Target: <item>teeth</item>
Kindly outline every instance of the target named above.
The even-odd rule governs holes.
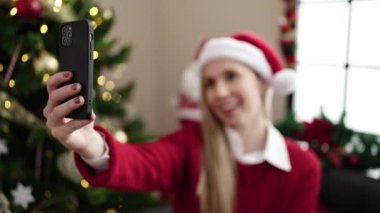
[[[222,111],[223,110],[230,110],[236,107],[236,103],[228,103],[221,106]]]

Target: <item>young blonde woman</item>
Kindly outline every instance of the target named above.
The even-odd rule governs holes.
[[[81,85],[75,84],[59,87],[60,84],[70,79],[72,74],[68,72],[60,72],[51,77],[47,84],[49,99],[44,111],[48,127],[53,135],[66,147],[75,151],[75,160],[82,175],[91,185],[122,190],[145,191],[155,190],[170,191],[173,196],[173,212],[184,213],[204,212],[209,213],[230,213],[234,212],[245,213],[253,212],[258,213],[307,213],[316,212],[320,183],[321,170],[317,158],[310,152],[300,148],[298,144],[284,137],[275,129],[266,116],[264,108],[265,93],[270,88],[283,93],[291,92],[294,80],[292,71],[284,70],[278,55],[264,40],[252,33],[242,32],[227,37],[211,38],[203,46],[196,61],[201,77],[201,91],[202,127],[191,122],[183,126],[177,131],[167,135],[152,143],[134,145],[120,143],[104,128],[94,123],[95,115],[89,120],[69,120],[64,119],[70,112],[83,104],[83,97],[76,97],[62,104],[63,100],[78,93]]]

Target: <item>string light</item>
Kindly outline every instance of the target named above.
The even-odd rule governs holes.
[[[93,51],[93,58],[94,60],[98,59],[99,55],[98,51]]]
[[[0,65],[0,71],[1,73],[4,69],[4,67],[1,63]]]
[[[116,103],[120,103],[120,102],[122,98],[123,97],[119,94],[115,94],[113,95],[113,99]]]
[[[4,103],[4,107],[7,109],[10,109],[11,107],[11,102],[8,100],[7,99]]]
[[[12,88],[14,87],[16,82],[12,79],[11,79],[8,84],[9,84],[9,87]]]
[[[105,85],[105,88],[110,91],[112,91],[114,89],[115,85],[113,81],[107,81]]]
[[[106,91],[107,92],[103,92],[102,97],[103,101],[109,101],[113,98],[112,97],[111,93]]]
[[[48,30],[48,26],[45,24],[43,24],[42,26],[41,24],[40,31],[42,34],[46,34]]]
[[[86,189],[89,188],[89,184],[88,181],[87,181],[84,179],[82,179],[80,183],[81,186]]]
[[[26,62],[29,60],[29,54],[26,53],[22,55],[21,60],[21,61],[25,63]]]
[[[43,79],[43,83],[46,83],[50,77],[50,75],[46,73],[43,75],[43,77],[42,81]]]
[[[104,85],[106,81],[106,77],[102,75],[100,75],[97,79],[97,81],[98,85],[103,86]]]
[[[93,6],[95,7],[93,7],[89,10],[89,14],[92,16],[96,16],[97,15],[99,11],[97,7]]]
[[[62,0],[55,0],[54,3],[54,7],[58,7],[58,8],[62,6]]]
[[[53,10],[56,14],[57,13],[60,11],[62,4],[62,0],[55,0],[54,3]]]
[[[94,30],[97,28],[97,25],[95,21],[91,21],[92,27]]]
[[[100,17],[96,17],[95,20],[94,20],[97,25],[98,26],[102,24],[103,23],[103,19]]]
[[[10,11],[10,15],[13,16],[17,14],[17,8],[13,7]]]
[[[117,213],[116,210],[112,209],[108,209],[107,208],[106,213]]]

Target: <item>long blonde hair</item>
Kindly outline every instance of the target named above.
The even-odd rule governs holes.
[[[204,93],[203,78],[202,81],[202,99],[201,104],[202,116],[203,146],[202,152],[201,171],[200,179],[198,185],[197,192],[200,197],[202,213],[232,213],[234,209],[236,186],[236,170],[230,144],[225,134],[223,124],[210,110],[207,104]],[[263,91],[261,98],[263,102],[263,112],[265,117],[269,118],[271,114],[271,102],[274,90],[270,89],[264,79],[263,79],[254,72],[261,82]]]
[[[229,143],[223,130],[223,124],[212,114],[207,106],[204,96],[203,94],[201,107],[202,111],[202,127],[204,143],[203,143],[200,180],[198,184],[198,193],[200,197],[202,213],[232,213],[234,208],[235,186],[235,166]]]

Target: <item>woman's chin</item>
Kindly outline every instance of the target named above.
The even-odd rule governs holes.
[[[224,125],[234,129],[237,129],[240,125],[241,121],[240,123],[239,120],[235,118],[234,119],[230,118],[231,119],[224,119],[223,121]]]

